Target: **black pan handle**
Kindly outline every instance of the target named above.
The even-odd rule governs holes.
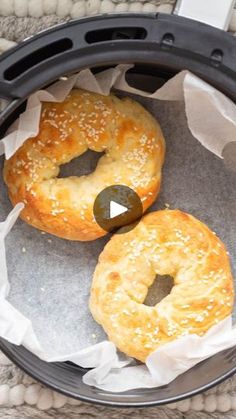
[[[120,62],[139,62],[164,66],[173,68],[175,72],[187,68],[199,75],[220,86],[225,87],[228,93],[232,92],[235,80],[236,46],[234,37],[220,30],[198,22],[174,15],[156,14],[118,14],[114,15],[102,15],[95,17],[82,19],[56,26],[25,41],[3,54],[0,60],[0,97],[8,99],[24,99],[34,91],[46,86],[61,76],[84,68],[114,64]]]
[[[100,47],[104,48],[104,43],[107,43],[111,53],[114,47],[113,41],[130,40],[130,39],[141,40],[146,38],[151,23],[156,20],[156,14],[140,17],[140,15],[133,18],[126,16],[100,16],[100,19],[94,18],[86,18],[56,26],[48,30],[42,32],[26,40],[2,55],[0,59],[0,97],[9,99],[16,98],[25,98],[34,90],[36,90],[48,84],[64,74],[76,71],[78,67],[81,69],[85,61],[89,60],[89,55],[94,53]]]

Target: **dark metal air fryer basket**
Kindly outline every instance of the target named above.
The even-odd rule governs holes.
[[[235,38],[229,34],[204,24],[184,18],[162,14],[128,14],[122,15],[118,14],[84,19],[57,26],[25,41],[1,56],[0,63],[0,97],[10,100],[9,104],[0,115],[0,129],[1,135],[24,108],[26,98],[35,91],[50,84],[61,76],[89,67],[95,71],[122,63],[135,63],[135,67],[129,72],[130,80],[137,80],[139,76],[149,78],[158,75],[158,83],[163,82],[184,69],[188,69],[235,101],[236,97],[236,49]],[[46,385],[67,395],[87,401],[116,406],[149,406],[173,402],[196,394],[222,381],[236,372],[236,346],[204,361],[182,375],[168,385],[155,389],[134,390],[118,394],[104,391],[85,385],[82,380],[85,370],[70,363],[47,363],[41,360],[22,347],[15,346],[0,339],[0,347],[6,355],[22,369]]]

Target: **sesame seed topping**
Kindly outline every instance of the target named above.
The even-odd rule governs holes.
[[[204,320],[204,316],[200,315],[199,315],[195,318],[196,322],[203,322]]]

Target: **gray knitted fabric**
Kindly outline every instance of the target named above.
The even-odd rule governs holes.
[[[115,409],[87,404],[60,396],[38,384],[12,364],[7,362],[0,353],[0,418],[22,419],[26,418],[37,419],[50,419],[54,418],[65,419],[74,419],[80,417],[102,419],[124,419],[128,416],[132,419],[199,419],[220,418],[231,419],[236,418],[236,377],[231,379],[201,395],[185,401],[180,402],[169,407],[161,407],[141,409]],[[175,2],[174,0],[151,0],[147,1],[123,0],[40,0],[0,0],[0,39],[0,51],[9,48],[13,43],[8,41],[18,42],[50,26],[75,18],[106,11],[111,12],[129,8],[130,11],[163,11],[170,13]],[[236,32],[236,11],[235,9],[230,25],[230,30]]]
[[[73,18],[87,16],[89,11],[87,8],[89,1],[75,1],[71,10],[65,10],[65,16],[60,16],[64,13],[59,9],[59,15],[54,14],[46,15],[40,14],[43,16],[35,17],[29,15],[29,11],[25,11],[26,17],[18,17],[14,15],[1,16],[1,2],[13,2],[13,0],[0,0],[0,37],[12,41],[19,42],[28,37],[40,31],[60,23],[65,22]],[[141,0],[139,2],[132,0],[128,0],[127,2],[132,11],[143,11],[141,10],[147,11],[152,10],[170,13],[174,6],[175,0],[151,0],[148,2]],[[102,0],[100,3],[105,5],[101,12],[106,11],[106,4],[107,6],[107,10],[110,12],[109,3],[104,3],[107,1],[114,5],[111,11],[118,11],[121,9],[115,9],[123,5],[125,0]],[[236,32],[236,8],[233,13],[229,28],[229,31]],[[30,3],[41,0],[15,0],[15,2],[25,1]],[[48,3],[56,1],[61,1],[66,2],[67,0],[48,0]],[[79,7],[79,3],[85,3],[87,7]],[[92,13],[100,12],[99,8],[95,8]],[[36,12],[31,11],[32,14],[38,14]],[[77,5],[77,10],[72,8]],[[149,9],[152,5],[153,9]]]
[[[40,19],[32,17],[26,17],[18,18],[15,16],[0,17],[0,37],[13,41],[19,42],[30,36],[51,26],[64,22],[71,18],[61,18],[57,16],[53,15],[51,16],[44,16]]]

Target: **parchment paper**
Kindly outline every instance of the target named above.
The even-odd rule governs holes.
[[[88,308],[88,299],[92,276],[98,257],[109,237],[86,243],[66,241],[40,232],[18,219],[11,233],[5,238],[22,207],[18,206],[0,227],[0,335],[15,344],[21,344],[46,361],[69,360],[81,366],[95,368],[84,376],[85,383],[112,391],[124,391],[132,388],[160,386],[169,382],[192,366],[209,356],[236,343],[236,330],[232,328],[231,317],[213,327],[204,337],[186,336],[159,349],[148,358],[147,365],[126,366],[132,361],[124,356],[117,355],[115,346],[107,340],[102,328],[94,322]],[[47,92],[42,91],[32,96],[28,102],[27,111],[16,124],[19,130],[11,132],[1,143],[0,148],[9,158],[25,139],[36,134],[40,113],[40,100],[63,100],[74,84],[107,95],[112,85],[119,90],[117,95],[125,95],[121,90],[131,90],[131,95],[157,117],[163,129],[167,145],[167,151],[161,195],[149,211],[166,207],[179,208],[192,214],[208,224],[226,244],[230,253],[234,278],[236,274],[236,173],[227,169],[220,158],[226,144],[236,140],[236,112],[234,103],[188,72],[182,72],[150,97],[126,87],[124,73],[130,66],[118,66],[117,68],[98,75],[96,79],[88,70],[52,86]],[[98,153],[88,152],[61,168],[61,176],[80,175],[93,170],[99,157]],[[1,177],[0,184],[0,217],[3,221],[12,209]],[[165,292],[165,280],[160,278],[152,288],[146,302],[156,303]],[[8,276],[4,262],[6,241]]]

